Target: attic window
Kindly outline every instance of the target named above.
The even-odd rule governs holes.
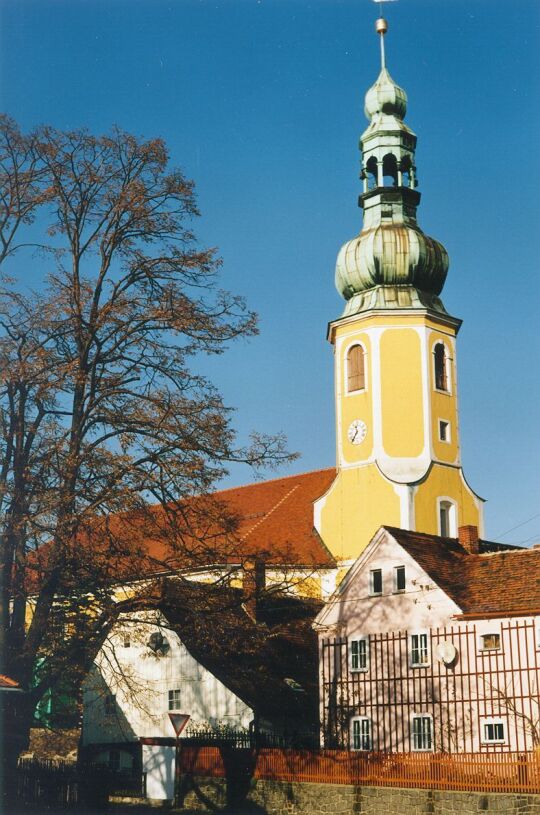
[[[501,648],[501,639],[500,634],[496,633],[490,633],[488,634],[481,635],[481,644],[482,650],[496,650]]]
[[[106,716],[110,716],[116,714],[116,698],[114,694],[107,694],[104,699],[104,711]]]
[[[382,595],[383,586],[382,581],[382,569],[376,569],[370,571],[370,595]]]
[[[394,568],[394,590],[396,593],[400,592],[404,592],[406,587],[406,579],[405,566],[402,565]]]

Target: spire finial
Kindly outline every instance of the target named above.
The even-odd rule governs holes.
[[[374,0],[374,2],[378,4],[379,10],[379,17],[376,21],[375,26],[376,31],[380,36],[381,62],[381,67],[384,71],[386,67],[385,60],[385,55],[384,36],[388,30],[388,24],[386,20],[382,15],[382,3],[391,2],[395,2],[395,0]]]
[[[380,36],[381,62],[381,68],[385,70],[385,57],[384,36],[388,30],[388,26],[387,22],[383,17],[379,17],[376,21],[375,26],[377,32]]]

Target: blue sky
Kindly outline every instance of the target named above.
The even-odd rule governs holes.
[[[242,438],[251,428],[286,432],[291,448],[303,454],[291,471],[314,469],[334,464],[332,351],[325,339],[327,322],[340,314],[343,306],[333,284],[335,258],[340,245],[360,230],[358,137],[364,129],[363,95],[378,73],[378,43],[372,27],[378,11],[368,0],[67,0],[0,0],[0,91],[2,107],[26,128],[42,123],[106,132],[113,123],[144,137],[162,136],[168,142],[172,161],[196,182],[202,216],[196,227],[202,243],[218,246],[224,262],[222,286],[244,295],[260,315],[260,337],[233,347],[227,355],[203,364],[237,412],[235,421]],[[540,541],[540,409],[538,305],[540,297],[538,249],[540,160],[540,4],[535,0],[402,0],[386,5],[388,70],[409,94],[407,121],[418,135],[419,221],[424,230],[447,246],[451,263],[443,298],[448,311],[464,320],[458,350],[462,450],[465,472],[473,488],[486,498],[487,534],[511,542]],[[249,481],[249,471],[233,469],[227,484]]]

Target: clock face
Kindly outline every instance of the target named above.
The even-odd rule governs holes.
[[[359,419],[355,419],[350,425],[348,431],[348,437],[349,441],[353,444],[359,444],[365,439],[367,432],[367,428],[366,423]]]

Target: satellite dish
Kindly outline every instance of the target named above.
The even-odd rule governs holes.
[[[454,644],[450,641],[446,640],[447,641],[441,641],[435,648],[437,659],[446,666],[450,666],[455,660],[457,656],[457,650]]]
[[[168,651],[170,647],[167,640],[160,631],[156,631],[151,634],[147,642],[147,644],[151,651],[157,655],[165,655]]]

